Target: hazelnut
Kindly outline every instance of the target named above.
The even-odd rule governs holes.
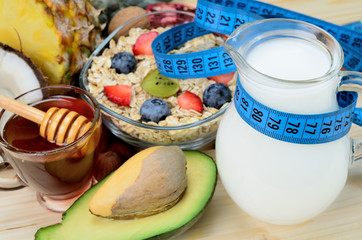
[[[108,28],[108,34],[110,34],[120,26],[129,20],[136,17],[146,13],[147,12],[143,9],[139,7],[135,6],[131,6],[120,10],[114,15],[110,21]],[[133,21],[120,29],[117,33],[113,38],[115,40],[119,40],[117,39],[121,36],[127,36],[130,29],[133,28],[137,27],[144,28],[148,28],[150,23],[149,22],[148,16],[145,16]]]

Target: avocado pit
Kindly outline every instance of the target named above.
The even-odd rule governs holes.
[[[187,186],[186,165],[186,159],[181,149],[176,146],[159,146],[146,149],[138,153],[128,160],[117,170],[112,175],[96,193],[90,202],[89,209],[92,214],[103,217],[117,219],[131,219],[144,217],[156,214],[164,211],[174,206],[181,198]]]

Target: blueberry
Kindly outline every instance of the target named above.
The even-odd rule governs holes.
[[[222,83],[215,83],[208,86],[203,93],[203,102],[205,106],[214,108],[219,109],[227,102],[230,102],[232,97],[231,92],[228,86]]]
[[[111,68],[114,68],[118,74],[123,73],[123,74],[127,74],[135,71],[137,66],[137,62],[134,56],[131,54],[127,52],[121,52],[114,55],[111,60]]]
[[[160,121],[165,119],[171,113],[169,105],[163,100],[158,98],[152,98],[147,100],[141,105],[140,112],[142,121],[147,122],[153,122],[157,123]]]

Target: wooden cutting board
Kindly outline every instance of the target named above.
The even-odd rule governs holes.
[[[236,206],[226,193],[220,181],[218,182],[215,194],[204,216],[192,228],[177,239],[184,239],[231,240],[235,239],[248,240],[317,240],[321,239],[330,240],[357,240],[362,239],[362,163],[358,163],[351,168],[349,178],[343,191],[336,201],[323,213],[314,219],[299,225],[285,226],[276,226],[259,221],[249,216]],[[26,240],[34,239],[34,235],[38,228],[61,222],[61,214],[51,212],[41,207],[37,202],[35,192],[27,187],[11,191],[0,190],[0,240]],[[273,4],[338,24],[344,24],[362,19],[362,0],[296,0],[290,1],[270,0],[265,2]],[[362,130],[354,125],[351,132],[352,138],[362,134]],[[196,0],[179,0],[178,2],[196,6]],[[205,152],[214,157],[214,149]]]

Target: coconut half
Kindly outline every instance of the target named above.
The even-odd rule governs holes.
[[[0,43],[0,93],[8,96],[13,98],[23,93],[33,89],[41,87],[46,85],[46,82],[42,74],[32,61],[22,53],[5,44]]]
[[[46,85],[46,82],[41,72],[28,57],[7,45],[0,43],[0,94],[13,98],[30,90],[41,87]],[[16,188],[23,185],[20,180],[16,176],[16,172],[2,160],[0,155],[0,188]],[[5,117],[0,121],[0,125],[5,124],[7,117]]]

